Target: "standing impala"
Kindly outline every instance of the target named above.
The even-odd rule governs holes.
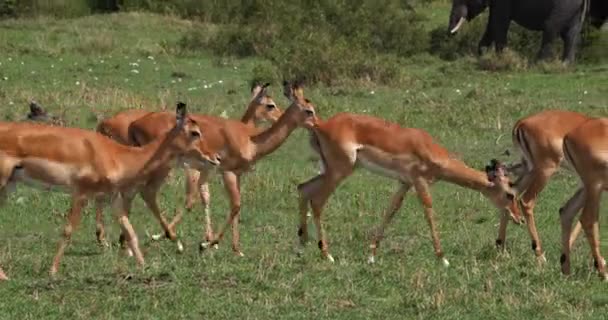
[[[567,134],[564,139],[563,144],[564,155],[569,164],[575,169],[582,183],[582,187],[572,196],[560,210],[560,215],[562,234],[562,254],[560,259],[562,274],[570,275],[570,243],[572,222],[577,212],[583,207],[580,222],[589,242],[596,267],[600,276],[604,280],[608,280],[608,274],[606,274],[606,263],[600,253],[599,232],[599,210],[602,191],[608,190],[608,118],[599,118],[589,120]]]
[[[201,131],[197,123],[186,115],[186,104],[178,103],[176,113],[177,123],[170,131],[153,142],[141,147],[125,146],[93,131],[28,123],[12,123],[9,130],[3,130],[0,135],[0,194],[4,194],[15,184],[19,182],[41,187],[46,190],[53,188],[65,190],[71,194],[71,206],[66,225],[50,270],[51,276],[56,274],[66,246],[79,222],[82,210],[89,198],[111,194],[118,211],[118,219],[129,246],[140,266],[144,264],[144,259],[139,248],[137,237],[128,219],[128,212],[134,192],[158,168],[179,157],[195,167],[204,167],[209,163],[218,164],[217,160],[206,150],[201,142]]]
[[[226,120],[218,122],[213,117],[205,116],[192,116],[205,130],[205,141],[211,150],[218,150],[222,157],[221,169],[224,185],[229,196],[231,208],[226,221],[216,236],[208,232],[211,230],[209,214],[206,210],[207,236],[206,241],[202,242],[200,248],[204,249],[211,245],[216,245],[223,237],[226,229],[231,225],[232,231],[232,249],[238,255],[243,255],[240,249],[238,224],[241,206],[240,191],[241,178],[242,174],[248,171],[255,162],[276,150],[298,126],[310,127],[314,115],[314,109],[307,105],[292,104],[271,127],[258,134],[253,134],[250,128],[242,122]],[[163,133],[164,129],[152,124],[157,123],[163,123],[166,115],[161,112],[135,121],[131,126],[130,131],[135,140],[149,140]],[[302,91],[297,83],[285,87],[286,95],[291,96],[294,91]],[[202,178],[198,181],[206,181],[206,171],[201,171]]]
[[[172,128],[174,120],[172,114],[165,112],[154,112],[129,110],[118,114],[111,118],[105,120],[99,124],[97,130],[123,143],[133,145],[145,145]],[[281,116],[282,112],[267,91],[268,83],[262,85],[255,82],[251,90],[252,96],[247,108],[241,119],[240,127],[248,136],[252,136],[261,131],[257,125],[264,121],[274,123]],[[204,208],[206,223],[206,241],[213,240],[209,209],[210,195],[208,185],[208,178],[212,168],[206,167],[199,170],[185,168],[186,178],[186,210],[191,210],[198,192]],[[170,171],[168,166],[159,170],[146,185],[149,192],[141,194],[144,201],[160,222],[166,237],[178,243],[178,248],[181,252],[182,247],[176,236],[175,227],[182,217],[180,213],[169,225],[162,217],[156,201],[156,195]],[[205,143],[210,149],[219,150],[224,144],[220,129],[230,123],[238,123],[239,122],[218,117],[206,115],[191,115],[205,130]],[[102,218],[102,206],[97,206],[97,234],[99,242],[104,242],[104,228]],[[224,183],[229,193],[233,188],[229,181]],[[160,236],[156,235],[152,237],[159,240]]]
[[[546,110],[519,120],[514,126],[512,133],[513,143],[520,151],[522,155],[521,163],[508,170],[515,172],[518,177],[514,185],[515,193],[521,195],[519,200],[531,239],[531,246],[540,263],[546,261],[536,227],[533,212],[538,196],[554,173],[559,169],[564,157],[562,146],[564,137],[567,133],[576,128],[590,118],[577,112],[558,110]],[[495,243],[500,247],[504,247],[508,220],[503,216],[500,223],[498,237]],[[577,223],[577,228],[571,241],[574,241],[580,228]]]
[[[381,175],[397,180],[399,185],[384,215],[383,221],[372,241],[370,263],[375,261],[376,251],[386,227],[402,204],[406,192],[413,187],[424,207],[425,215],[431,231],[435,255],[447,266],[449,264],[442,251],[434,219],[434,213],[429,187],[434,181],[443,180],[482,192],[496,206],[516,223],[520,223],[520,213],[504,167],[494,159],[491,165],[486,167],[486,172],[475,170],[453,157],[426,132],[420,129],[406,128],[371,116],[346,113],[340,113],[325,122],[316,118],[311,134],[311,144],[315,152],[319,153],[322,162],[321,173],[313,178],[299,185],[300,226],[298,233],[302,246],[307,242],[307,213],[311,205],[322,256],[333,262],[333,258],[329,253],[321,220],[323,208],[330,196],[341,182],[359,166]],[[310,102],[301,93],[291,97],[292,105],[311,106]]]

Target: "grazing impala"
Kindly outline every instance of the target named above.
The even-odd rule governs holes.
[[[608,274],[606,274],[606,263],[600,252],[599,233],[599,210],[602,191],[608,190],[608,118],[599,118],[589,120],[567,134],[563,142],[563,150],[566,159],[577,173],[582,183],[582,187],[572,196],[560,210],[560,215],[562,234],[562,254],[560,259],[562,274],[570,275],[570,266],[571,230],[573,219],[578,211],[583,208],[580,220],[583,229],[589,242],[597,271],[603,280],[608,280]]]
[[[211,229],[208,211],[206,211],[207,233],[206,241],[202,242],[200,248],[204,249],[211,245],[216,245],[223,237],[226,229],[230,226],[232,227],[232,250],[239,255],[243,255],[240,249],[238,224],[241,206],[240,191],[240,182],[242,174],[248,171],[255,162],[276,150],[298,126],[310,126],[314,117],[314,108],[304,105],[292,104],[271,127],[258,134],[254,134],[252,128],[241,122],[228,120],[217,121],[217,118],[206,116],[193,116],[206,131],[205,141],[211,150],[220,150],[222,161],[221,169],[224,184],[230,200],[231,209],[225,223],[216,236],[209,232]],[[158,113],[135,121],[130,128],[130,132],[136,141],[151,139],[162,133],[164,129],[154,124],[166,122],[166,114]],[[286,85],[286,94],[291,95],[293,91],[301,90],[298,84]],[[207,180],[207,171],[201,171],[201,178],[199,182]]]
[[[533,212],[538,196],[554,173],[559,169],[564,157],[562,147],[564,137],[567,133],[576,128],[590,118],[577,112],[558,110],[547,110],[521,119],[515,124],[512,133],[513,143],[520,151],[522,155],[521,162],[508,170],[513,171],[518,177],[514,185],[515,193],[521,195],[519,200],[531,239],[531,246],[540,263],[546,261],[536,227]],[[505,243],[506,231],[508,220],[503,216],[500,223],[498,237],[496,241],[497,246],[503,247]],[[572,242],[576,239],[577,231],[573,235]],[[576,230],[580,230],[578,223]]]
[[[323,208],[330,196],[341,182],[353,172],[358,165],[381,175],[397,180],[399,185],[384,215],[383,221],[372,241],[370,263],[375,261],[376,251],[386,227],[402,204],[406,192],[414,187],[424,207],[426,219],[430,227],[435,254],[446,266],[449,264],[442,251],[434,219],[434,212],[429,188],[432,182],[443,180],[481,192],[496,206],[516,223],[520,223],[520,214],[503,165],[494,160],[491,165],[486,167],[486,172],[475,170],[453,157],[426,132],[420,129],[406,128],[372,116],[341,113],[324,122],[317,118],[311,132],[311,144],[315,152],[319,153],[322,163],[321,173],[313,178],[298,186],[300,197],[300,226],[298,233],[302,246],[307,242],[307,215],[310,205],[312,210],[322,256],[333,262],[329,251],[321,221]],[[311,106],[309,101],[304,99],[301,93],[292,97],[292,105]]]
[[[118,211],[118,218],[123,233],[127,235],[127,239],[130,249],[135,255],[139,265],[144,265],[144,259],[139,248],[137,237],[128,219],[128,212],[134,192],[158,168],[179,157],[194,166],[201,167],[218,163],[201,141],[201,131],[197,123],[186,115],[186,104],[178,103],[176,112],[177,124],[169,132],[153,142],[141,147],[125,146],[93,131],[28,123],[12,123],[9,130],[3,130],[0,135],[0,193],[6,193],[14,184],[21,182],[46,189],[56,188],[66,190],[72,195],[71,207],[66,225],[50,270],[51,276],[56,274],[66,246],[79,222],[82,209],[89,198],[111,194]]]
[[[174,124],[174,118],[170,113],[164,112],[131,111],[122,112],[100,123],[97,130],[123,143],[133,145],[144,145],[171,129]],[[261,131],[256,125],[264,121],[274,123],[283,113],[266,90],[270,83],[262,84],[254,83],[251,89],[252,97],[244,114],[241,119],[240,127],[249,137]],[[213,240],[209,209],[210,195],[208,185],[208,178],[212,168],[204,168],[200,170],[186,169],[186,209],[191,210],[198,192],[204,208],[206,223],[206,241]],[[159,170],[146,185],[148,192],[142,193],[142,197],[150,209],[159,220],[166,237],[178,243],[178,250],[183,250],[181,244],[176,238],[175,227],[181,218],[181,213],[168,225],[162,217],[156,201],[156,194],[171,170],[168,166]],[[205,115],[191,115],[205,130],[205,144],[211,149],[219,150],[224,145],[223,138],[220,132],[222,127],[237,121],[227,120],[223,118]],[[102,206],[97,206],[97,234],[99,242],[104,243],[104,229],[102,221]],[[233,188],[228,181],[225,185],[229,193]],[[159,239],[160,236],[155,235],[153,239]]]

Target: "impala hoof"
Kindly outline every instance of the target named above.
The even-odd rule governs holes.
[[[375,257],[373,256],[368,257],[368,261],[367,259],[368,264],[374,264],[375,262]]]
[[[240,251],[234,253],[236,254],[236,255],[240,257],[244,257],[244,254]]]
[[[442,258],[441,261],[443,266],[447,268],[447,266],[448,268],[450,264],[449,262],[446,258]]]
[[[201,253],[208,249],[210,247],[210,243],[208,242],[201,242],[199,246],[199,250]]]
[[[327,254],[326,258],[329,262],[334,263],[335,261],[333,257],[329,254]]]
[[[547,260],[544,253],[542,254],[535,259],[537,259],[537,263],[540,265],[545,265],[543,264],[547,263]]]

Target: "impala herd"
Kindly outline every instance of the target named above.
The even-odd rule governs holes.
[[[59,190],[71,194],[71,209],[50,270],[52,276],[56,274],[65,249],[89,199],[94,199],[96,206],[96,233],[99,244],[107,245],[103,222],[103,208],[111,203],[121,227],[120,244],[143,267],[144,259],[128,216],[134,196],[138,193],[159,222],[166,237],[175,242],[179,251],[184,251],[176,233],[176,226],[183,216],[181,211],[168,223],[157,204],[157,194],[173,167],[183,167],[186,175],[186,210],[190,211],[199,196],[205,214],[205,237],[199,248],[217,247],[229,226],[232,232],[232,251],[242,256],[238,227],[241,205],[240,184],[242,175],[251,170],[257,161],[279,148],[296,128],[301,127],[309,132],[311,148],[320,158],[320,174],[298,185],[300,220],[298,235],[302,246],[308,241],[307,218],[311,208],[321,256],[333,262],[322,223],[323,208],[336,188],[360,166],[398,181],[398,186],[371,241],[369,262],[373,264],[385,229],[401,206],[408,191],[413,189],[422,204],[431,233],[435,254],[446,267],[450,264],[443,254],[435,221],[430,188],[434,182],[441,180],[479,191],[501,212],[496,246],[504,247],[508,220],[518,224],[526,222],[535,255],[541,264],[545,259],[533,214],[538,195],[559,167],[567,164],[579,175],[582,185],[560,210],[562,233],[561,273],[570,274],[570,249],[580,230],[587,236],[597,270],[604,280],[608,278],[599,248],[598,216],[601,193],[608,188],[608,118],[593,118],[571,111],[548,110],[519,120],[512,130],[513,142],[522,155],[520,163],[507,166],[493,159],[484,171],[473,169],[455,157],[424,130],[403,127],[372,116],[340,113],[325,121],[319,118],[311,101],[306,98],[299,82],[284,82],[284,94],[291,104],[283,111],[267,92],[268,84],[253,86],[251,99],[240,121],[207,115],[188,114],[185,103],[177,102],[176,113],[127,110],[100,122],[95,131],[66,127],[59,124],[44,124],[46,113],[33,102],[28,118],[36,122],[0,122],[0,205],[18,182],[48,190]],[[230,212],[217,233],[213,231],[209,212],[210,198],[208,179],[215,169],[220,170],[230,203]],[[572,228],[575,216],[582,209],[580,221]],[[0,281],[9,279],[0,267]],[[264,122],[270,123],[269,127],[260,126]]]

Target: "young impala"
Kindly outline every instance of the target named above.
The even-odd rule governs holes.
[[[340,113],[326,121],[316,118],[311,131],[311,143],[313,150],[319,154],[322,162],[321,173],[313,178],[299,185],[300,225],[298,233],[302,246],[307,242],[307,215],[310,205],[312,210],[322,256],[333,262],[329,251],[321,221],[323,208],[330,196],[341,182],[360,166],[381,175],[397,180],[400,184],[371,243],[370,264],[375,261],[376,251],[386,227],[402,204],[406,192],[413,187],[424,207],[426,219],[430,227],[435,254],[446,266],[449,264],[442,251],[434,219],[434,213],[429,187],[435,181],[444,180],[461,186],[479,191],[487,197],[508,217],[516,223],[520,223],[520,213],[504,167],[494,159],[484,172],[473,169],[453,157],[426,132],[420,129],[406,128],[371,116],[346,113]],[[291,97],[292,104],[312,108],[311,103],[300,93]]]
[[[263,122],[275,123],[283,113],[266,90],[270,83],[262,85],[255,82],[251,89],[252,97],[240,122],[208,115],[191,115],[205,130],[205,144],[211,149],[218,150],[222,148],[225,143],[221,134],[221,129],[234,123],[246,136],[251,136],[261,131],[258,125]],[[166,112],[139,112],[125,111],[100,123],[97,130],[121,142],[132,145],[145,145],[172,128],[174,121],[172,115]],[[200,170],[185,168],[186,178],[186,208],[189,212],[193,206],[198,192],[204,208],[206,224],[206,241],[213,240],[209,209],[210,195],[208,184],[208,178],[211,172],[211,168],[200,168]],[[156,194],[169,173],[170,168],[158,168],[160,169],[147,184],[149,192],[142,195],[147,205],[159,220],[167,238],[177,241],[175,227],[181,219],[181,214],[177,215],[169,225],[162,217],[156,201]],[[97,212],[97,229],[98,241],[103,242],[104,229],[102,221],[102,209],[98,205]],[[225,180],[225,186],[233,199],[235,197],[231,192],[235,189],[233,181]],[[181,244],[178,240],[178,250],[183,250]],[[160,235],[154,235],[153,239],[159,239]]]
[[[562,235],[562,254],[560,259],[562,274],[570,275],[570,244],[572,223],[577,212],[582,208],[583,210],[580,218],[580,222],[588,240],[598,273],[603,280],[608,280],[608,274],[606,274],[606,263],[600,252],[599,231],[599,210],[602,191],[608,190],[608,118],[597,118],[588,121],[568,133],[565,137],[563,143],[564,154],[567,161],[575,170],[581,180],[582,186],[566,203],[560,210],[560,215]]]
[[[56,274],[66,246],[79,222],[82,209],[89,198],[110,195],[118,211],[118,220],[131,250],[135,255],[139,266],[144,265],[144,259],[139,248],[137,237],[128,219],[127,213],[134,193],[148,178],[154,171],[179,157],[195,167],[204,167],[218,162],[205,147],[201,139],[201,131],[197,123],[186,115],[186,104],[178,103],[176,113],[176,125],[168,132],[153,142],[141,147],[125,146],[93,131],[31,123],[11,123],[0,127],[0,198],[6,198],[6,192],[19,182],[41,187],[45,190],[56,189],[70,192],[72,200],[67,222],[50,270],[51,276]]]
[[[513,188],[519,196],[519,202],[521,206],[523,215],[527,222],[528,231],[531,238],[531,246],[540,263],[546,261],[537,231],[533,212],[538,196],[554,173],[559,169],[564,157],[562,149],[562,143],[565,135],[589,119],[589,117],[576,112],[560,110],[548,110],[528,116],[517,121],[512,130],[513,145],[520,150],[522,158],[520,163],[508,169],[518,176]],[[506,231],[508,220],[503,216],[500,223],[498,237],[496,241],[497,246],[501,247],[505,245]],[[578,225],[571,241],[575,241],[580,225]]]
[[[231,208],[226,222],[216,235],[208,232],[206,241],[201,243],[201,250],[218,243],[223,237],[226,229],[231,225],[232,231],[232,250],[239,255],[243,255],[240,249],[238,224],[241,206],[241,196],[240,192],[241,176],[251,168],[255,162],[276,150],[298,126],[309,126],[314,116],[314,110],[309,106],[292,104],[271,127],[258,134],[254,134],[247,125],[237,121],[223,120],[219,122],[214,117],[204,116],[193,116],[200,125],[205,128],[205,141],[211,150],[218,150],[222,158],[221,170],[225,187],[229,196]],[[130,128],[133,138],[137,141],[146,141],[163,133],[164,129],[153,124],[165,122],[166,114],[158,113],[135,121]],[[300,90],[297,84],[286,86],[287,95],[291,95],[292,91]],[[206,210],[207,231],[211,230],[209,214]],[[207,180],[206,173],[203,169],[199,182]]]

